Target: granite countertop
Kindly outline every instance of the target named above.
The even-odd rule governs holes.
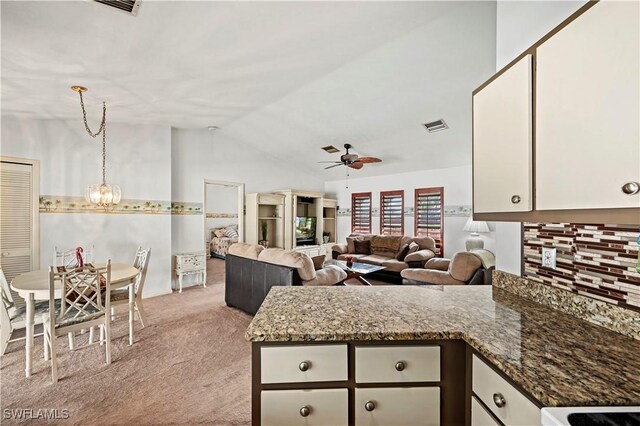
[[[640,405],[640,342],[522,298],[500,289],[486,286],[375,286],[371,287],[273,287],[246,332],[246,339],[253,342],[411,340],[462,339],[488,359],[516,383],[546,406],[617,405]]]

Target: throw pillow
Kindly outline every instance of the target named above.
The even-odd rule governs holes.
[[[403,261],[406,255],[408,254],[409,250],[409,244],[404,244],[400,249],[397,256],[396,255],[396,260],[401,261]]]
[[[226,237],[223,229],[217,229],[213,231],[215,232],[214,233],[215,237],[220,238]]]
[[[326,258],[325,257],[324,255],[318,255],[320,256],[315,256],[311,258],[313,262],[314,266],[314,268],[316,271],[322,269]]]
[[[371,254],[371,241],[362,239],[362,240],[358,239],[353,241],[354,247],[354,253],[357,254],[363,254],[367,255]]]
[[[419,247],[420,248],[418,244],[414,242],[411,242],[408,247],[407,255],[415,252],[419,251]]]
[[[235,239],[236,239],[240,236],[239,235],[236,230],[230,227],[229,227],[224,230],[224,236],[228,238]]]
[[[358,240],[362,240],[362,238],[360,237],[347,237],[347,253],[355,253],[355,248],[354,241]]]

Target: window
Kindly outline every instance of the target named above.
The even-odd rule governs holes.
[[[438,251],[437,255],[441,256],[444,252],[444,232],[443,211],[444,187],[435,187],[433,188],[421,188],[415,190],[415,204],[414,227],[416,236],[421,237],[429,236],[435,240]]]
[[[352,225],[351,227],[352,233],[371,234],[371,192],[365,193],[352,193]]]
[[[391,191],[381,192],[380,197],[380,235],[404,235],[404,191],[400,190],[398,191]]]

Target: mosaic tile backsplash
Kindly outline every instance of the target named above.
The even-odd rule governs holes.
[[[637,270],[638,256],[638,245],[636,241],[640,233],[640,226],[623,225],[581,224],[559,223],[561,224],[523,223],[524,265],[524,277],[532,280],[640,312],[640,274]],[[555,247],[557,251],[557,262],[555,270],[542,266],[542,246]]]

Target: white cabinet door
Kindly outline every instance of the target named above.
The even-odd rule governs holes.
[[[290,425],[313,426],[339,426],[348,424],[348,389],[315,389],[313,390],[285,390],[263,391],[261,395],[261,425],[266,426],[285,426]]]
[[[440,399],[438,387],[413,387],[409,388],[356,388],[354,401],[355,405],[355,426],[369,425],[374,426],[380,425],[391,426],[395,425],[410,426],[414,425],[433,426],[440,424]]]
[[[635,1],[601,1],[541,45],[537,50],[536,91],[536,209],[541,210],[640,207],[640,194],[626,195],[621,189],[627,182],[640,182],[640,58],[639,3]]]
[[[532,211],[532,55],[527,55],[473,96],[473,147],[474,213],[500,212]]]

